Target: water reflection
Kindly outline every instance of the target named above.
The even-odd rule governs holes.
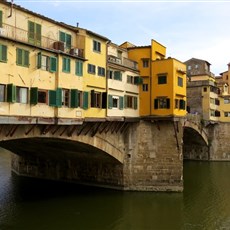
[[[0,150],[0,229],[3,230],[39,230],[64,230],[89,230],[99,229],[102,230],[147,230],[151,229],[162,230],[193,230],[197,229],[202,230],[230,229],[230,185],[228,175],[230,175],[230,162],[216,162],[212,163],[202,162],[185,162],[184,172],[185,188],[183,193],[127,192],[116,191],[105,189],[84,187],[75,185],[19,177],[10,173],[9,155]]]

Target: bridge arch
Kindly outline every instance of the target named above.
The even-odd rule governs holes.
[[[186,161],[186,159],[193,160],[209,160],[209,142],[207,133],[205,129],[201,128],[201,125],[194,122],[188,121],[187,120],[184,124],[183,129],[183,156]]]

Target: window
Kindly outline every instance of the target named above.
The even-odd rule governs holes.
[[[224,104],[229,104],[230,102],[230,98],[224,98]]]
[[[101,52],[101,43],[95,40],[93,40],[93,51],[100,52]]]
[[[26,104],[28,101],[28,89],[24,87],[18,87],[17,85],[16,90],[16,102],[21,103],[22,103]]]
[[[199,67],[198,63],[197,65],[196,63],[195,68],[198,69]]]
[[[224,112],[224,116],[226,117],[230,117],[230,112]]]
[[[70,73],[70,65],[71,61],[70,58],[64,57],[63,58],[62,62],[63,60],[62,65],[62,71],[68,73]]]
[[[48,102],[47,97],[47,91],[46,90],[42,91],[44,90],[38,90],[38,103],[42,103],[47,104],[47,100]]]
[[[62,89],[62,105],[66,107],[69,107],[70,97],[70,93],[69,89]]]
[[[204,87],[203,90],[205,92],[207,92],[207,87]]]
[[[0,102],[5,102],[6,100],[6,86],[1,84],[0,85]]]
[[[98,66],[98,75],[101,76],[105,76],[105,68],[101,67]]]
[[[7,62],[7,46],[3,45],[0,44],[0,62]]]
[[[142,86],[142,90],[143,92],[147,92],[148,90],[148,84],[143,84]]]
[[[167,76],[163,75],[162,76],[158,76],[158,84],[167,84]]]
[[[3,25],[2,20],[2,11],[0,11],[0,27],[3,27],[2,23]]]
[[[75,74],[78,76],[83,76],[83,62],[78,60],[76,62],[76,67]]]
[[[61,41],[65,44],[65,48],[70,49],[71,48],[72,38],[70,34],[65,33],[61,31],[59,31],[59,41]]]
[[[178,86],[183,87],[183,78],[178,76]]]
[[[112,70],[108,70],[107,75],[108,80],[109,79],[113,79],[113,71]]]
[[[96,92],[93,90],[91,90],[91,107],[97,108],[101,108],[101,103],[102,99],[101,98],[101,94],[100,92]]]
[[[132,84],[134,84],[134,77],[129,75],[127,75],[127,83]]]
[[[51,57],[44,55],[40,52],[39,51],[37,58],[37,68],[40,69],[52,72],[56,72],[57,70],[57,58],[55,57]]]
[[[179,102],[179,109],[185,110],[185,109],[186,105],[185,107],[186,103],[183,99],[180,99]]]
[[[138,105],[137,103],[138,103],[137,97],[128,95],[125,95],[125,108],[137,109]]]
[[[147,59],[143,59],[142,62],[144,68],[148,68],[149,66],[149,60]]]
[[[82,91],[78,91],[78,107],[82,108],[83,106],[83,92]]]
[[[96,70],[94,69],[96,68],[95,65],[89,64],[88,65],[88,73],[93,74],[95,74]]]
[[[17,65],[25,67],[29,67],[29,51],[24,50],[19,48],[17,48],[16,53],[16,61]]]
[[[189,71],[190,69],[191,71],[191,66],[190,65],[187,67]]]
[[[162,98],[158,98],[154,100],[154,109],[169,109],[170,107],[170,99],[165,97],[160,97]]]
[[[179,108],[179,100],[177,99],[175,99],[175,108]]]
[[[109,100],[108,104],[108,108],[111,109],[118,109],[123,110],[124,106],[124,98],[122,96],[118,96],[108,95]]]
[[[32,21],[28,21],[28,40],[30,44],[41,46],[41,25],[33,22]]]
[[[118,71],[114,71],[114,78],[115,80],[119,80],[122,81],[122,72]]]

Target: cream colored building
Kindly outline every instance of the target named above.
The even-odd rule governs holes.
[[[110,119],[117,118],[121,119],[125,117],[139,117],[139,85],[141,84],[141,80],[139,76],[138,66],[136,62],[128,59],[127,49],[120,47],[116,44],[110,43],[108,47],[108,61],[107,78],[108,106],[107,115]]]

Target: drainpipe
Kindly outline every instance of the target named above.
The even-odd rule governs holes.
[[[152,114],[152,51],[153,53],[152,46],[152,40],[151,42],[150,57],[150,77],[149,75],[150,79],[150,82],[149,80],[150,88],[149,86],[150,90],[150,117]]]
[[[8,17],[9,19],[12,15],[13,5],[13,0],[11,0],[11,2],[10,15]]]

